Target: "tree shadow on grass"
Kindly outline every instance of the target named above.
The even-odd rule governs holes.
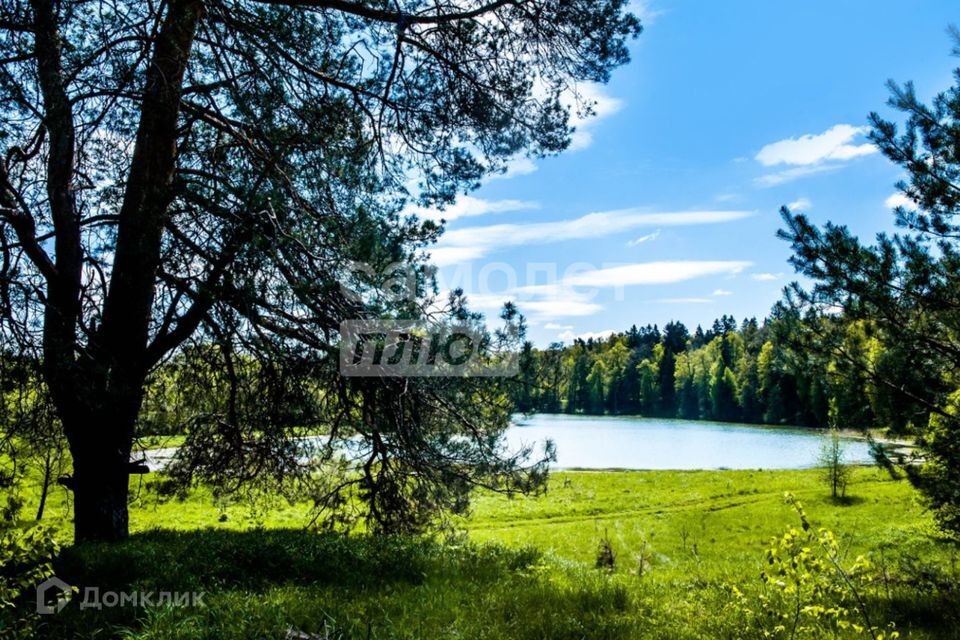
[[[79,588],[79,595],[61,613],[44,619],[40,636],[99,638],[128,637],[199,638],[283,637],[287,627],[323,634],[328,617],[337,621],[338,638],[367,637],[367,625],[374,621],[380,631],[370,637],[392,637],[394,617],[420,616],[420,609],[439,626],[475,624],[457,618],[465,603],[477,599],[491,599],[485,613],[476,612],[477,623],[492,615],[494,626],[522,618],[515,609],[541,606],[550,610],[537,620],[554,631],[540,637],[566,637],[566,632],[582,624],[584,616],[595,616],[595,625],[624,627],[623,594],[590,582],[570,588],[539,579],[533,567],[542,561],[535,549],[512,549],[491,545],[446,545],[427,538],[404,536],[354,536],[298,530],[267,530],[237,531],[209,529],[190,531],[159,530],[135,535],[119,544],[83,544],[64,550],[54,567],[59,578]],[[96,588],[101,601],[106,594],[151,594],[152,606],[79,607],[87,588]],[[203,593],[203,608],[157,606],[160,593],[181,594]],[[538,626],[525,622],[534,631]]]
[[[53,566],[57,576],[79,590],[73,600],[61,613],[44,619],[41,631],[50,637],[118,637],[123,629],[138,629],[163,606],[161,593],[193,602],[196,593],[208,599],[219,594],[245,594],[251,601],[273,589],[288,587],[303,589],[326,586],[350,591],[392,584],[416,585],[421,582],[440,557],[440,545],[424,538],[355,536],[299,530],[265,530],[233,531],[216,528],[186,531],[156,530],[137,534],[120,543],[81,544],[65,549]],[[81,607],[85,596],[95,588],[99,600],[111,606]],[[134,598],[137,604],[123,604],[107,593]],[[145,594],[150,607],[142,606]]]
[[[349,586],[395,581],[418,582],[439,553],[439,545],[427,538],[354,536],[289,529],[237,531],[217,529],[202,529],[189,531],[157,530],[136,534],[123,543],[85,544],[67,548],[55,564],[56,574],[74,586],[96,586],[101,590],[211,591],[224,588],[260,591],[274,586],[319,584]]]
[[[837,506],[849,507],[859,505],[865,503],[866,499],[861,496],[841,496],[837,497],[830,497],[826,500],[831,504]]]

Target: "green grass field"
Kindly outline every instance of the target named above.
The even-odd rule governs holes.
[[[205,590],[204,607],[122,608],[80,611],[75,603],[44,624],[41,637],[234,638],[282,638],[292,629],[322,638],[665,638],[762,637],[762,631],[745,629],[731,603],[731,586],[758,591],[769,539],[799,525],[797,513],[783,500],[787,490],[801,500],[814,527],[825,527],[837,534],[845,559],[866,554],[883,573],[883,584],[867,602],[875,621],[895,622],[902,638],[958,638],[957,547],[938,537],[913,488],[874,469],[856,469],[845,503],[831,501],[817,471],[573,472],[553,474],[545,496],[513,499],[493,495],[477,495],[472,516],[459,523],[467,535],[442,540],[346,537],[303,530],[308,510],[305,505],[220,505],[204,490],[183,499],[159,499],[150,476],[135,487],[139,497],[130,514],[134,538],[124,545],[68,548],[58,563],[58,573],[72,583],[118,590]],[[47,520],[68,535],[67,505],[59,488],[52,497]],[[615,556],[613,571],[594,568],[600,542],[608,539]],[[850,632],[836,637],[871,637]]]

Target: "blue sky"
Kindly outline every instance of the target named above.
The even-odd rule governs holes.
[[[693,328],[727,312],[739,318],[765,315],[792,277],[788,245],[776,239],[779,206],[792,203],[819,222],[833,219],[866,238],[891,227],[889,200],[900,172],[869,145],[862,132],[870,110],[888,114],[886,80],[913,81],[924,98],[949,87],[957,58],[951,58],[947,25],[960,21],[960,8],[955,1],[877,2],[715,2],[652,0],[636,4],[646,29],[632,47],[633,62],[616,72],[608,86],[583,88],[598,101],[596,118],[582,123],[570,151],[544,160],[518,160],[509,175],[489,181],[442,215],[448,219],[446,235],[432,251],[443,287],[463,286],[473,307],[490,314],[506,299],[513,299],[528,318],[530,337],[541,347],[552,341],[677,319]]]

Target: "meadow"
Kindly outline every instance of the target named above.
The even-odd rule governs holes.
[[[66,547],[56,565],[58,575],[75,585],[97,585],[101,591],[203,591],[203,607],[123,607],[81,610],[76,602],[43,621],[40,637],[127,638],[581,638],[872,637],[852,627],[835,629],[830,637],[773,631],[736,604],[735,592],[762,596],[771,589],[759,577],[770,563],[764,554],[772,539],[801,524],[796,511],[783,499],[786,491],[802,502],[813,529],[827,528],[835,534],[843,563],[851,564],[859,555],[870,559],[877,579],[864,598],[874,625],[889,634],[891,621],[902,638],[958,638],[958,549],[939,536],[913,488],[873,468],[857,468],[844,501],[832,500],[817,469],[799,471],[555,472],[544,496],[511,499],[486,493],[476,496],[472,515],[457,522],[454,532],[425,538],[349,536],[306,529],[308,504],[231,504],[216,500],[203,488],[185,497],[160,497],[159,477],[148,476],[134,488],[137,501],[131,510],[132,539],[124,544]],[[52,496],[46,520],[66,537],[69,531],[66,504],[59,489]]]

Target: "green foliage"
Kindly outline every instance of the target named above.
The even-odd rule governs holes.
[[[301,485],[318,475],[299,446],[303,428],[344,436],[335,445],[359,441],[368,449],[360,478],[346,477],[313,493],[328,513],[357,496],[364,502],[369,526],[392,531],[422,529],[443,513],[463,511],[475,483],[519,492],[540,484],[542,461],[508,458],[496,444],[510,416],[498,382],[471,376],[436,380],[341,376],[337,359],[344,321],[405,319],[482,326],[458,291],[441,299],[426,249],[439,237],[443,225],[410,212],[412,207],[445,207],[521,157],[554,155],[569,147],[576,119],[595,108],[584,83],[605,83],[629,58],[628,43],[643,30],[625,0],[539,0],[483,3],[365,2],[185,2],[43,3],[16,1],[3,4],[4,21],[18,26],[0,44],[5,65],[0,81],[0,135],[7,149],[26,149],[0,169],[0,353],[41,370],[71,451],[78,540],[107,540],[127,537],[128,454],[135,434],[187,433],[174,471],[184,486],[204,477],[225,492],[272,480]],[[77,176],[91,176],[90,188],[74,189]],[[477,339],[478,347],[499,341],[497,334]]]
[[[176,459],[165,469],[173,493],[205,481],[220,496],[236,496],[250,502],[282,496],[290,500],[312,498],[315,509],[308,520],[336,530],[359,526],[390,533],[409,533],[444,527],[449,517],[466,512],[475,486],[493,487],[510,494],[538,491],[543,485],[553,450],[528,447],[507,451],[498,445],[514,411],[514,403],[527,387],[508,378],[480,376],[352,377],[338,375],[336,358],[295,358],[281,362],[264,361],[210,345],[183,351],[161,370],[157,386],[161,400],[170,402],[175,409],[165,412],[185,420],[187,432]],[[502,328],[487,332],[480,315],[464,309],[462,296],[451,295],[460,325],[474,327],[483,344],[477,347],[478,356],[492,360],[497,354],[522,346],[523,319],[512,305],[504,306]],[[319,433],[329,436],[321,440],[300,438]]]
[[[788,492],[786,499],[799,515],[801,528],[792,527],[781,536],[773,538],[765,552],[766,567],[761,576],[763,589],[749,595],[735,586],[731,587],[733,606],[746,622],[743,636],[775,639],[857,637],[892,640],[900,637],[892,624],[881,627],[875,626],[865,601],[878,584],[879,572],[865,556],[859,556],[851,563],[844,564],[845,559],[835,535],[825,528],[813,529],[801,504]]]
[[[824,481],[831,490],[831,495],[834,500],[846,498],[846,492],[851,473],[850,467],[844,463],[844,446],[837,429],[831,429],[830,437],[823,443],[818,460],[819,465],[822,469]]]
[[[927,431],[923,434],[922,441],[926,450],[936,453],[913,468],[909,469],[911,477],[922,489],[930,502],[936,507],[936,516],[943,529],[960,535],[960,428],[957,417],[960,416],[960,389],[950,395],[943,414],[935,414],[930,417]]]
[[[639,382],[638,393],[638,407],[641,413],[649,415],[655,414],[659,409],[661,401],[660,374],[660,364],[663,360],[664,354],[664,348],[662,344],[655,344],[649,358],[644,358],[637,366]]]
[[[613,571],[616,566],[616,559],[617,555],[607,532],[599,542],[595,562],[595,568],[602,569],[609,571]]]
[[[874,112],[870,117],[872,141],[889,160],[898,165],[906,178],[896,185],[907,202],[893,211],[898,233],[878,235],[873,245],[864,244],[845,226],[829,223],[820,228],[803,215],[781,209],[786,228],[778,234],[792,245],[794,267],[813,283],[806,289],[794,284],[779,312],[792,319],[793,341],[798,349],[827,361],[836,383],[831,390],[830,411],[843,423],[861,424],[878,423],[902,432],[914,432],[922,452],[912,459],[898,461],[938,514],[938,521],[945,530],[960,534],[960,415],[956,410],[957,390],[960,385],[955,369],[960,351],[960,95],[960,69],[954,70],[954,86],[935,96],[929,105],[919,101],[912,84],[891,84],[889,105],[902,114],[903,123],[886,120]],[[960,32],[953,30],[956,55],[960,55]]]
[[[52,560],[60,549],[50,529],[39,525],[20,526],[19,519],[23,503],[17,496],[8,495],[6,504],[0,507],[0,638],[25,638],[32,634],[37,622],[36,617],[32,609],[34,588],[53,574]]]
[[[854,428],[885,426],[875,417],[880,411],[863,411],[842,399],[857,396],[864,403],[883,403],[889,396],[877,392],[866,396],[861,389],[851,391],[835,379],[839,365],[796,350],[788,335],[794,331],[785,319],[774,314],[761,325],[754,319],[745,319],[739,326],[730,316],[723,316],[705,333],[699,326],[692,336],[681,322],[670,322],[662,331],[656,326],[636,328],[602,339],[576,340],[569,347],[555,344],[542,351],[527,345],[521,357],[522,395],[514,398],[517,410],[551,412],[561,408],[568,413],[625,414],[803,425],[822,427],[827,425],[828,405],[832,399],[845,423]]]

